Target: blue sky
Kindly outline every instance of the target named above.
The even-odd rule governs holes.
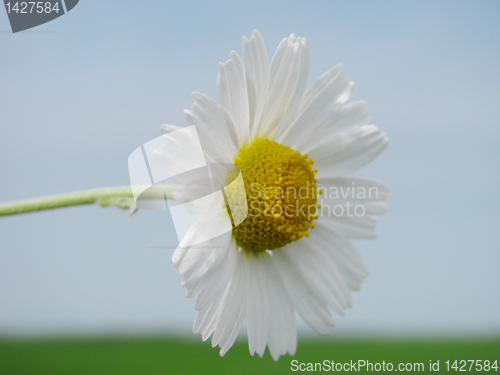
[[[500,5],[497,1],[343,2],[336,1],[298,2],[160,2],[94,2],[82,0],[70,13],[27,33],[11,34],[6,13],[0,10],[0,171],[2,178],[0,202],[93,188],[128,184],[127,157],[136,147],[158,136],[161,123],[184,124],[182,110],[191,107],[190,92],[199,90],[215,98],[218,61],[225,61],[231,49],[241,53],[241,38],[259,28],[271,57],[280,40],[291,33],[308,38],[310,51],[310,82],[339,61],[344,64],[344,73],[357,83],[352,100],[366,100],[377,125],[390,136],[390,147],[370,165],[355,173],[383,181],[391,186],[390,211],[379,219],[378,240],[355,242],[371,271],[360,292],[354,294],[354,308],[336,319],[336,332],[498,333],[500,329],[499,217],[500,65]],[[171,251],[151,247],[176,244],[175,233],[166,212],[140,212],[128,223],[125,211],[89,206],[0,219],[0,333],[28,333],[179,330],[188,333],[195,315],[193,301],[185,298],[177,270],[170,264]]]

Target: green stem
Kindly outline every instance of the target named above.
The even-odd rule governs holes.
[[[131,187],[120,187],[104,188],[70,193],[20,201],[0,204],[0,216],[4,216],[37,211],[73,206],[97,203],[104,207],[111,205],[123,208],[128,208],[135,209],[135,202]],[[162,195],[167,199],[172,199],[171,191],[180,190],[179,186],[171,185],[166,185],[161,187],[155,187],[154,192],[148,190],[145,194],[151,194],[151,197],[158,197],[158,189],[164,190]],[[141,198],[148,198],[141,194]]]

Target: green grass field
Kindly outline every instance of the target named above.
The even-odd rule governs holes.
[[[210,343],[188,339],[171,337],[141,338],[58,339],[54,338],[33,340],[21,339],[0,339],[0,375],[57,375],[62,374],[81,375],[118,374],[122,375],[135,374],[145,375],[150,374],[291,374],[291,360],[302,362],[322,362],[326,360],[338,362],[347,362],[361,360],[368,360],[373,363],[385,361],[393,363],[395,367],[400,363],[424,363],[427,374],[430,360],[435,362],[439,359],[441,372],[446,369],[445,360],[465,359],[500,360],[500,338],[450,339],[362,339],[358,338],[324,339],[315,340],[300,338],[296,356],[283,356],[275,363],[267,351],[262,359],[257,356],[250,357],[246,341],[238,341],[222,359],[219,355],[218,350],[211,347]],[[500,373],[492,370],[489,373]]]

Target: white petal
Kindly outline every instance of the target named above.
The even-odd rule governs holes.
[[[306,92],[303,99],[302,106],[306,106],[327,86],[339,76],[342,70],[342,64],[338,64],[326,72],[317,79]]]
[[[307,87],[309,68],[309,54],[307,42],[305,38],[298,38],[297,43],[299,47],[298,52],[300,59],[300,67],[298,73],[298,79],[291,98],[290,99],[285,112],[279,123],[272,131],[270,137],[271,139],[275,139],[281,136],[291,125],[301,109],[301,103]]]
[[[361,239],[373,239],[377,237],[374,231],[376,224],[376,216],[366,214],[360,217],[354,216],[350,218],[343,216],[332,215],[323,217],[322,221],[335,228],[340,233],[348,238]]]
[[[206,340],[215,330],[222,302],[231,280],[237,272],[239,253],[233,237],[230,246],[223,259],[218,266],[212,268],[212,270],[196,280],[192,280],[187,286],[183,279],[183,285],[186,289],[186,294],[194,297],[197,301],[195,308],[199,311],[193,329],[194,332],[201,332],[203,340]]]
[[[234,324],[232,330],[228,330],[228,335],[222,338],[219,343],[219,347],[221,348],[220,352],[220,356],[224,356],[234,343],[236,339],[245,318],[245,303],[244,301],[240,307],[236,322]]]
[[[230,245],[232,232],[228,232],[200,244],[188,247],[182,247],[178,246],[173,255],[172,260],[174,265],[184,277],[184,283],[189,282],[191,280],[198,280],[220,264],[225,256]]]
[[[238,250],[233,237],[231,241],[229,249],[218,267],[214,267],[211,271],[199,278],[190,279],[184,278],[182,284],[186,289],[186,293],[187,295],[196,299],[195,309],[200,311],[208,307],[214,301],[222,298],[229,282],[236,271],[238,256]]]
[[[308,155],[315,161],[315,167],[319,170],[315,178],[335,177],[349,174],[369,163],[387,147],[388,141],[386,135],[373,125],[366,125],[351,131],[347,131],[339,134],[335,134],[332,138],[326,140],[316,147],[311,150]]]
[[[366,109],[366,102],[362,101],[357,101],[352,103],[346,104],[337,112],[332,117],[325,125],[325,126],[322,130],[322,134],[326,135],[335,132],[339,132],[344,131],[350,128],[363,126],[364,125],[368,125],[372,123],[372,119],[369,115]]]
[[[282,282],[273,264],[271,257],[264,259],[263,263],[267,277],[269,289],[270,303],[270,328],[268,344],[269,350],[274,360],[278,360],[279,356],[288,353],[292,355],[295,353],[297,342],[297,336],[295,322],[294,309],[289,300]]]
[[[225,209],[217,212],[211,217],[204,220],[198,220],[189,228],[179,245],[181,247],[185,247],[202,243],[208,240],[232,231],[232,225],[227,210]]]
[[[260,125],[264,108],[267,101],[269,86],[269,62],[264,42],[260,33],[255,29],[250,40],[243,36],[243,53],[245,65],[249,105],[249,115],[250,133],[255,135],[255,131]]]
[[[198,312],[196,316],[195,321],[193,325],[193,333],[197,333],[199,332],[202,336],[202,340],[206,341],[214,331],[217,318],[218,310],[220,303],[221,298],[218,298],[211,304],[206,308]]]
[[[270,86],[269,93],[260,128],[256,129],[256,136],[269,137],[280,122],[295,92],[299,80],[300,70],[301,49],[298,43],[286,38],[280,44],[270,64]]]
[[[349,97],[354,87],[354,83],[347,78],[341,75],[337,75],[336,77],[322,87],[322,89],[302,107],[300,113],[284,134],[280,142],[289,146],[295,149],[299,149],[305,142],[313,134],[323,127],[341,107]]]
[[[344,236],[339,233],[328,223],[325,223],[321,218],[315,222],[316,228],[312,230],[308,240],[312,245],[322,249],[331,259],[335,263],[342,274],[346,283],[350,290],[359,290],[362,282],[369,272],[361,257],[352,243]]]
[[[329,328],[333,326],[333,321],[330,313],[325,303],[318,298],[314,292],[310,290],[302,275],[297,271],[284,255],[287,249],[278,249],[273,251],[273,263],[279,274],[292,304],[300,315],[309,326],[321,334],[329,334]]]
[[[194,92],[192,96],[194,103],[191,111],[185,110],[184,114],[187,125],[195,125],[204,151],[211,156],[216,161],[224,163],[232,163],[239,148],[238,139],[235,127],[230,117],[224,109],[217,104],[214,100],[207,96],[198,92]]]
[[[302,275],[304,282],[308,285],[310,290],[318,296],[318,298],[326,303],[340,315],[344,315],[344,310],[352,305],[348,289],[335,264],[324,254],[322,250],[313,246],[305,238],[305,240],[292,243],[287,246],[284,255],[298,272]]]
[[[318,188],[324,192],[318,196],[318,203],[322,206],[319,211],[319,215],[325,223],[329,223],[335,230],[344,235],[351,238],[374,238],[375,234],[373,231],[375,227],[377,216],[387,211],[386,199],[390,192],[390,188],[386,185],[375,180],[357,177],[338,177],[336,178],[328,178],[318,179]]]
[[[235,51],[230,52],[230,59],[225,63],[219,63],[219,73],[217,81],[217,95],[219,104],[225,109],[232,119],[238,135],[239,145],[244,144],[249,139],[249,108],[248,93],[246,79],[245,68],[241,59]]]
[[[182,128],[177,131],[168,133],[163,136],[164,142],[160,148],[153,151],[153,155],[155,159],[172,177],[182,173],[206,166],[206,161],[197,132],[192,128]]]
[[[265,252],[254,256],[247,257],[249,280],[246,293],[247,303],[247,328],[250,354],[252,355],[256,352],[262,357],[265,350],[269,334],[270,306],[267,277],[266,273],[263,267],[264,258],[271,256]]]
[[[239,253],[238,256],[237,272],[233,274],[222,299],[219,309],[216,325],[212,339],[212,346],[220,345],[222,354],[222,349],[232,345],[231,339],[235,331],[240,329],[244,319],[244,315],[242,315],[242,310],[245,306],[245,293],[248,276],[248,268],[247,261],[244,254]]]
[[[366,109],[366,102],[362,101],[355,102],[343,105],[340,109],[332,113],[331,117],[327,119],[324,125],[319,129],[313,133],[306,139],[304,141],[298,149],[302,153],[309,153],[311,149],[318,145],[327,138],[331,138],[335,134],[355,128],[358,128],[364,125],[368,125],[372,123],[372,119],[369,115]]]
[[[165,124],[160,127],[160,132],[164,134],[168,134],[170,132],[175,131],[181,129],[181,127],[175,125]]]

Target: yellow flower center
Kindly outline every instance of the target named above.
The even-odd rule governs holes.
[[[317,169],[312,169],[313,160],[289,147],[267,139],[257,138],[248,146],[242,146],[234,162],[241,170],[247,195],[248,215],[242,223],[233,229],[238,246],[249,253],[255,253],[280,248],[304,236],[309,237],[308,229],[315,227],[311,222],[317,218],[317,189],[315,175]]]

